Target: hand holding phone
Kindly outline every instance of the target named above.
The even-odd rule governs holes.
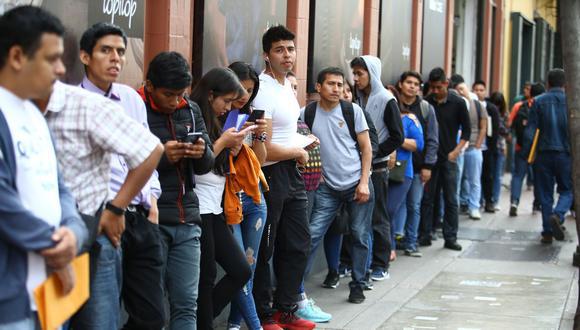
[[[257,118],[258,119],[263,119],[265,115],[265,110],[258,109],[254,109],[247,120],[249,122],[255,122]]]
[[[202,132],[189,132],[183,142],[186,143],[191,143],[191,144],[195,143],[198,139],[202,137]]]

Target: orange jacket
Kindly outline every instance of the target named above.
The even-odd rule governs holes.
[[[269,188],[261,168],[259,161],[251,148],[242,143],[242,147],[235,160],[230,152],[229,159],[229,174],[226,175],[226,182],[224,196],[224,213],[227,223],[231,225],[241,223],[243,216],[241,201],[238,194],[242,191],[252,198],[253,202],[257,204],[261,203],[260,181],[262,184],[263,191],[268,191]]]

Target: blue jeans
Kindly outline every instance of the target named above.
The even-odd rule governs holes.
[[[243,222],[232,226],[234,237],[242,249],[245,253],[248,262],[252,270],[252,276],[248,282],[238,294],[236,298],[232,301],[228,323],[240,326],[242,316],[249,330],[260,329],[261,325],[260,321],[258,317],[252,292],[253,284],[253,275],[256,265],[256,259],[259,252],[260,243],[267,215],[267,209],[264,196],[262,195],[260,204],[255,204],[250,196],[242,193]]]
[[[483,160],[482,151],[483,150],[469,147],[465,152],[464,157],[464,165],[463,174],[465,178],[466,184],[461,187],[461,204],[468,205],[469,210],[479,210],[481,197],[481,177]]]
[[[524,178],[529,171],[529,166],[527,161],[524,157],[520,152],[516,152],[514,158],[514,169],[512,174],[511,187],[511,195],[510,199],[512,204],[519,205]]]
[[[406,203],[407,215],[406,217],[404,241],[405,249],[413,250],[417,250],[417,239],[420,220],[420,210],[424,187],[419,174],[415,174],[408,192]]]
[[[98,253],[96,271],[91,279],[90,288],[90,297],[86,304],[75,314],[71,320],[71,326],[76,329],[101,329],[105,330],[112,329],[118,329],[120,320],[120,293],[122,281],[121,249],[113,246],[105,234],[98,236],[96,241],[100,247],[100,252]]]
[[[395,183],[391,182],[389,183],[387,199],[387,208],[393,230],[391,230],[391,242],[392,250],[396,250],[396,245],[395,234],[403,234],[406,218],[406,197],[412,182],[412,178],[405,177],[403,183]]]
[[[503,152],[504,151],[499,151],[497,155],[493,185],[493,200],[492,198],[493,203],[497,204],[499,200],[502,185],[501,180],[505,171],[504,169],[505,161],[505,156]]]
[[[178,225],[160,225],[161,236],[163,241],[163,254],[165,266],[164,276],[170,308],[170,330],[185,329],[197,329],[197,316],[196,318],[199,277],[200,261],[200,245],[201,227],[195,224],[180,224]]]
[[[324,240],[324,249],[328,267],[329,271],[334,271],[338,272],[340,256],[340,252],[342,244],[343,234],[326,233]]]
[[[374,202],[374,194],[372,182],[369,181],[370,198],[365,204],[360,204],[353,200],[356,185],[353,187],[344,191],[338,191],[334,190],[324,183],[321,183],[316,192],[316,198],[310,223],[311,241],[311,251],[308,262],[307,272],[311,268],[316,250],[328,229],[334,220],[338,210],[343,203],[347,203],[347,209],[349,216],[351,233],[352,249],[352,258],[353,268],[351,285],[364,285],[364,279],[366,272],[369,246],[368,240],[371,229],[372,214]]]
[[[33,330],[40,329],[39,323],[38,321],[38,317],[36,313],[34,313],[34,315],[28,318],[13,322],[5,324],[0,324],[0,330]]]
[[[458,205],[460,204],[461,200],[461,192],[463,188],[464,179],[463,181],[465,162],[465,152],[460,152],[459,156],[457,158],[456,163],[458,168],[457,181],[457,192],[456,190],[457,196],[457,201]],[[440,214],[442,218],[443,216],[444,206],[443,202],[439,205],[441,205],[440,210]],[[443,195],[442,197],[441,195],[441,201],[443,201]]]
[[[549,219],[552,214],[556,214],[563,223],[565,214],[571,207],[573,202],[572,171],[571,157],[569,153],[550,151],[543,152],[538,152],[535,163],[536,168],[535,187],[538,191],[542,209],[543,230],[542,234],[552,234],[552,227]],[[557,190],[559,194],[559,200],[554,208],[554,198],[553,193],[555,184],[557,184]]]

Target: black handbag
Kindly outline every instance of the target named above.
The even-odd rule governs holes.
[[[389,178],[388,176],[389,181],[393,182],[394,183],[403,183],[405,179],[405,175],[407,163],[407,160],[397,160],[394,167],[389,171]]]

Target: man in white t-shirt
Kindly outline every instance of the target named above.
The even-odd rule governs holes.
[[[343,91],[344,73],[338,68],[329,67],[321,71],[318,76],[316,88],[320,96],[320,101],[305,108],[302,118],[320,141],[323,180],[317,190],[310,222],[310,228],[312,239],[309,264],[312,263],[315,251],[332,223],[340,207],[345,203],[348,211],[352,247],[351,251],[353,268],[349,299],[350,303],[362,303],[365,298],[363,293],[369,248],[368,237],[370,233],[374,199],[372,184],[369,180],[371,168],[372,152],[368,126],[362,109],[356,104],[340,100]]]
[[[294,313],[310,249],[310,235],[307,214],[307,199],[303,179],[296,165],[308,162],[308,152],[301,146],[293,145],[297,140],[297,122],[300,115],[300,109],[290,84],[285,75],[293,69],[296,56],[294,41],[295,36],[283,26],[273,26],[265,33],[262,40],[266,69],[260,76],[260,89],[253,103],[255,108],[265,110],[265,117],[268,123],[267,157],[263,170],[269,182],[270,190],[265,196],[268,209],[266,226],[262,237],[258,259],[256,266],[253,292],[258,314],[265,329],[293,328],[310,329],[315,327],[314,323],[297,317]],[[272,299],[272,288],[269,262],[274,257],[274,270],[277,280],[276,293],[272,300],[275,311],[269,306]]]
[[[70,263],[87,237],[87,230],[75,208],[75,201],[60,180],[54,148],[48,127],[40,111],[28,100],[34,98],[42,98],[49,95],[58,75],[64,74],[65,70],[62,60],[64,27],[56,17],[37,7],[25,6],[8,11],[0,19],[0,119],[0,202],[0,329],[36,329],[37,318],[32,312],[36,310],[32,294],[34,289],[44,281],[51,270],[56,271],[66,293],[75,285]]]

